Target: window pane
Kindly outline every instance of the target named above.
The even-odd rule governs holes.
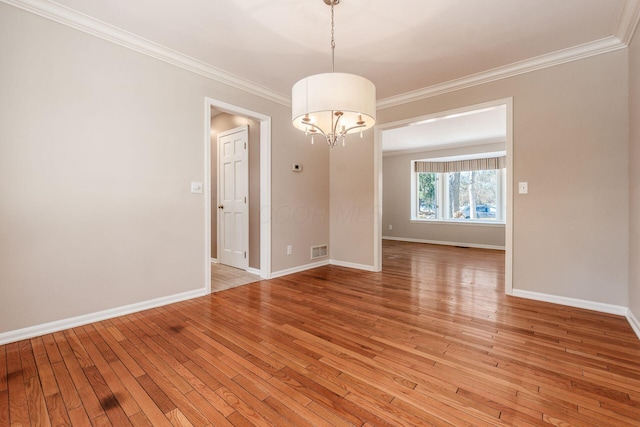
[[[418,173],[418,183],[417,187],[418,191],[418,202],[417,217],[421,219],[437,219],[437,205],[436,182],[436,173]]]
[[[497,181],[498,175],[497,170],[482,170],[480,171],[468,171],[464,172],[448,173],[449,205],[446,210],[447,219],[496,220],[497,192]]]

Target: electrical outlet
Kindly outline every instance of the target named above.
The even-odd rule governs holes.
[[[390,223],[388,226],[389,231],[390,230],[394,229],[393,228],[393,227]]]
[[[528,182],[519,182],[518,185],[518,190],[519,194],[528,194]]]
[[[287,255],[292,255],[292,245],[287,245]]]

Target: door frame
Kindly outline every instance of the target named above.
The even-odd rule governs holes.
[[[383,173],[382,166],[383,162],[382,145],[383,131],[408,125],[415,122],[499,105],[506,105],[506,135],[505,146],[507,167],[506,168],[506,207],[505,230],[505,294],[513,295],[513,180],[514,175],[513,165],[513,97],[500,99],[431,114],[374,126],[374,205],[375,209],[373,225],[374,241],[374,272],[382,271],[382,201]]]
[[[207,293],[211,292],[211,213],[212,206],[211,188],[211,108],[231,114],[259,121],[260,125],[260,258],[259,276],[263,279],[269,279],[271,275],[271,116],[250,110],[222,101],[211,98],[205,96],[204,103],[204,177],[203,190],[205,198],[204,208],[205,210],[204,267],[205,288]]]
[[[249,253],[249,214],[250,204],[248,188],[249,188],[249,125],[244,125],[235,128],[220,132],[217,135],[216,141],[217,157],[217,186],[216,190],[217,198],[217,203],[220,203],[221,185],[221,177],[225,174],[220,170],[221,154],[220,138],[231,135],[236,133],[245,132],[246,138],[243,156],[244,169],[244,181],[243,190],[245,199],[246,211],[243,217],[242,225],[243,229],[243,234],[242,243],[245,254],[244,266],[243,270],[247,271],[248,267]],[[224,221],[218,210],[216,225],[217,229],[217,247],[218,259],[221,264],[221,238]],[[212,201],[212,210],[213,208],[213,199]]]

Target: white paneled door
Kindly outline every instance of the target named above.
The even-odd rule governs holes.
[[[248,241],[248,127],[244,126],[220,133],[218,137],[218,203],[217,207],[218,239],[218,259],[220,263],[245,270],[248,265],[247,253]]]

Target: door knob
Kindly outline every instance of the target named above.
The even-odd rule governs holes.
[[[221,205],[218,205],[218,209],[224,209],[224,207],[221,203]]]

